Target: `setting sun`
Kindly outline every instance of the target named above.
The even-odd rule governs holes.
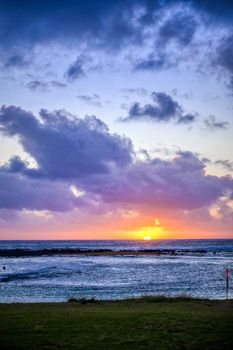
[[[150,241],[151,240],[151,236],[147,235],[145,236],[144,237],[144,241]]]

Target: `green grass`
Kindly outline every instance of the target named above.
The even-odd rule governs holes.
[[[186,349],[190,350],[219,349],[223,350],[233,349],[233,300],[223,301],[196,300],[183,297],[173,299],[161,297],[145,297],[145,298],[111,302],[90,300],[75,300],[65,303],[23,304],[0,304],[0,350],[11,349],[25,349],[29,350],[40,349],[84,349],[89,350],[93,349],[110,350],[139,350]]]

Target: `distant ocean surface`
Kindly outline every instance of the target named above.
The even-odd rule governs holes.
[[[148,242],[140,241],[0,241],[0,250],[12,249],[39,250],[55,248],[62,249],[68,248],[93,249],[129,250],[150,249],[166,249],[180,251],[179,255],[143,255],[137,256],[133,254],[126,256],[53,256],[30,257],[0,257],[0,303],[23,302],[34,302],[65,301],[72,297],[80,298],[117,299],[147,295],[166,295],[170,296],[183,295],[214,299],[220,299],[225,298],[225,267],[229,268],[230,282],[229,297],[233,299],[233,239],[231,240],[156,240]],[[204,250],[208,253],[197,253],[198,250]],[[188,251],[184,255],[182,251]]]

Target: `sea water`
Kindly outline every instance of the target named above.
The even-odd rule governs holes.
[[[52,248],[109,249],[115,250],[162,249],[176,250],[178,255],[137,255],[131,254],[127,256],[61,256],[19,257],[15,258],[9,257],[0,257],[0,303],[19,302],[34,302],[65,301],[72,297],[79,298],[118,299],[148,295],[165,295],[169,296],[186,295],[196,297],[215,299],[224,299],[226,294],[225,267],[229,267],[230,282],[229,297],[233,297],[233,240],[162,240],[149,242],[139,241],[0,241],[0,250],[12,249],[39,250]],[[196,252],[204,249],[206,253]]]

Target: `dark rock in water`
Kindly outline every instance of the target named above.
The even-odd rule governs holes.
[[[107,255],[151,255],[171,255],[196,254],[194,253],[200,254],[204,254],[208,251],[200,249],[196,250],[182,249],[178,250],[172,249],[156,249],[124,250],[100,249],[86,249],[70,248],[66,247],[61,249],[57,248],[47,249],[34,250],[20,249],[10,249],[6,250],[0,249],[0,256],[5,257],[12,257],[33,256],[37,256],[72,255]]]
[[[183,253],[181,254],[190,253],[194,253],[203,254],[207,253],[207,250],[201,249],[191,250],[193,249],[181,249],[183,250],[179,250],[177,251]]]

